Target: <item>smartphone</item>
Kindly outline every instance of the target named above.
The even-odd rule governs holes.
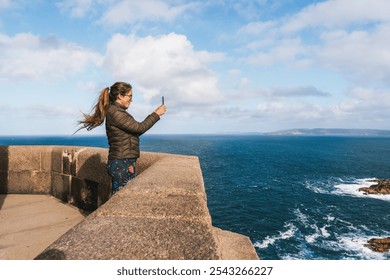
[[[162,105],[164,105],[164,96],[162,96]]]

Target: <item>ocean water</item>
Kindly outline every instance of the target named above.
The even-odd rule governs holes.
[[[325,137],[238,135],[144,135],[141,139],[141,150],[150,151],[194,155],[199,157],[205,183],[209,208],[213,223],[217,227],[246,235],[251,239],[261,259],[277,260],[282,259],[319,259],[328,260],[351,259],[390,259],[390,253],[376,253],[363,245],[371,238],[390,236],[390,196],[366,196],[357,190],[362,186],[370,186],[369,179],[390,179],[390,138],[382,137]],[[70,136],[68,137],[0,137],[0,145],[73,145],[107,147],[107,142],[104,136]]]

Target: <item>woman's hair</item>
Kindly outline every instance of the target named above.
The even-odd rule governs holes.
[[[119,94],[123,96],[129,93],[132,87],[129,83],[121,82],[115,82],[111,87],[107,87],[103,89],[100,93],[99,98],[96,104],[92,109],[93,113],[91,115],[83,113],[84,119],[78,122],[82,127],[78,129],[75,133],[84,128],[85,128],[89,131],[99,126],[103,123],[106,116],[107,109],[109,104],[115,102]]]

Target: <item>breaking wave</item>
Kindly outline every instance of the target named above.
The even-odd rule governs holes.
[[[357,197],[362,198],[366,198],[377,199],[385,201],[390,201],[390,195],[373,194],[367,195],[363,192],[358,189],[364,187],[369,187],[375,184],[372,180],[376,180],[376,178],[367,178],[361,179],[345,180],[338,178],[337,179],[326,181],[328,182],[305,182],[305,187],[315,193],[326,194],[343,195]]]

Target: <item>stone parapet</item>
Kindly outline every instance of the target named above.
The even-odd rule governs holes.
[[[107,149],[83,147],[48,146],[9,146],[0,148],[0,193],[43,193],[50,194],[64,201],[85,210],[93,212],[77,225],[62,236],[39,255],[35,259],[157,259],[259,259],[248,237],[213,227],[208,208],[203,178],[198,157],[190,156],[143,152],[137,163],[138,176],[110,198],[111,182],[106,170]]]

